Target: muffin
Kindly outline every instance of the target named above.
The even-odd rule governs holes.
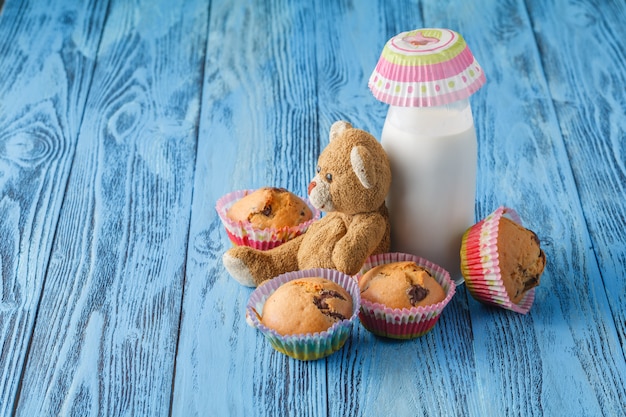
[[[316,360],[327,356],[342,348],[350,334],[352,324],[356,319],[360,305],[360,295],[357,282],[350,276],[335,270],[325,269],[311,269],[283,274],[265,282],[254,290],[247,304],[246,317],[249,324],[262,332],[274,349],[293,358],[301,360]]]
[[[254,190],[241,190],[229,193],[220,198],[216,204],[216,210],[232,243],[236,245],[247,246],[262,250],[271,249],[305,232],[313,221],[321,218],[321,212],[315,208],[306,200],[302,199],[284,188],[267,187]]]
[[[390,308],[403,309],[409,309],[413,307],[430,305],[443,301],[445,297],[445,293],[442,287],[432,276],[428,270],[412,261],[406,261],[380,265],[368,271],[359,281],[362,300],[382,304]]]
[[[385,253],[369,257],[357,277],[361,294],[360,321],[367,330],[377,335],[397,339],[409,339],[419,337],[429,332],[434,327],[445,307],[452,298],[456,290],[455,284],[450,278],[448,271],[429,261],[414,255],[401,253]]]
[[[339,285],[322,277],[308,277],[290,281],[277,289],[267,300],[264,306],[261,321],[264,325],[282,335],[314,333],[325,331],[335,323],[349,318],[352,313],[352,299],[349,293]]]
[[[294,194],[283,188],[269,187],[263,187],[245,196],[233,204],[227,211],[227,216],[232,220],[236,222],[247,222],[256,228],[261,229],[271,228],[278,229],[285,227],[293,227],[312,219],[312,211],[303,200]]]
[[[534,232],[523,227],[519,216],[512,208],[500,207],[486,218],[468,229],[464,234],[460,253],[461,259],[461,269],[469,292],[476,299],[484,303],[494,305],[524,314],[528,312],[534,300],[534,288],[539,285],[546,263],[546,256],[540,245],[540,241]]]

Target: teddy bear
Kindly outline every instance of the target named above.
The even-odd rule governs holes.
[[[319,156],[315,175],[308,187],[308,193],[311,204],[323,212],[324,216],[311,224],[306,232],[272,249],[264,251],[244,246],[236,246],[226,251],[223,256],[223,263],[230,275],[242,285],[254,287],[269,279],[284,273],[314,268],[325,268],[338,270],[349,275],[357,274],[369,255],[390,251],[390,223],[385,201],[391,182],[390,160],[379,142],[369,132],[354,128],[349,122],[339,120],[331,125],[328,144]]]

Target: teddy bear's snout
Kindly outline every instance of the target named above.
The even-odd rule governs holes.
[[[327,211],[333,211],[335,210],[330,192],[330,184],[327,182],[322,180],[317,176],[313,178],[308,187],[308,191],[309,199],[312,205],[317,208],[321,210]]]

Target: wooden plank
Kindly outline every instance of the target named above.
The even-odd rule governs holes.
[[[471,301],[472,332],[475,342],[478,395],[484,399],[481,415],[619,415],[625,408],[625,383],[626,367],[607,300],[607,296],[585,221],[591,215],[582,213],[579,192],[563,141],[582,144],[588,141],[583,131],[573,133],[565,123],[560,126],[551,95],[559,89],[548,89],[543,73],[555,73],[550,67],[584,69],[580,62],[565,60],[566,53],[542,62],[525,5],[521,2],[457,2],[429,4],[424,9],[424,18],[432,24],[451,27],[462,32],[485,70],[488,84],[473,97],[479,140],[479,178],[477,204],[479,217],[485,216],[499,205],[507,205],[518,210],[529,228],[535,230],[543,242],[548,258],[547,270],[537,291],[535,304],[528,316],[522,316],[484,307]],[[569,43],[569,32],[551,23],[562,20],[563,10],[570,10],[562,4],[553,8],[553,19],[532,21],[544,30],[546,39],[557,35],[562,42]],[[589,39],[581,35],[579,47]],[[566,81],[574,92],[578,85]]]
[[[234,6],[228,1],[214,1],[211,5],[208,44],[191,227],[180,341],[177,358],[172,414],[176,416],[278,415],[325,416],[327,397],[325,360],[308,363],[294,360],[274,351],[260,333],[245,324],[245,309],[251,290],[235,282],[223,268],[221,257],[230,244],[214,208],[218,198],[230,191],[267,185],[282,186],[304,197],[308,182],[313,175],[319,150],[316,107],[317,73],[315,62],[315,17],[313,6],[304,1],[258,1]]]
[[[479,397],[473,395],[475,375],[471,328],[467,306],[467,297],[462,291],[450,303],[433,331],[419,339],[398,342],[375,337],[358,324],[354,329],[352,342],[339,354],[328,359],[329,403],[329,414],[334,416],[357,415],[369,416],[388,415],[391,409],[394,416],[435,415],[470,415],[473,408],[479,407]],[[326,130],[334,120],[342,118],[350,121],[357,127],[367,130],[379,138],[388,107],[374,98],[367,86],[368,79],[378,60],[383,47],[389,38],[403,31],[424,27],[420,3],[413,1],[394,2],[372,1],[366,3],[334,2],[317,7],[317,16],[335,16],[332,20],[318,19],[317,35],[318,68],[320,81],[319,95],[320,129]]]
[[[95,64],[95,52],[101,37],[107,2],[62,3],[51,7],[35,1],[0,2],[0,127],[0,267],[2,278],[0,294],[0,416],[12,415],[41,295],[55,231],[76,146],[78,133]]]
[[[86,107],[75,158],[57,231],[45,285],[16,411],[18,416],[169,415],[184,274],[192,191],[202,75],[207,31],[208,5],[205,1],[150,1],[136,2],[112,1],[97,58],[98,62]]]
[[[585,218],[609,303],[617,329],[622,351],[626,352],[626,242],[624,231],[626,227],[626,130],[626,56],[624,49],[626,10],[626,3],[617,1],[589,1],[585,2],[561,1],[549,4],[529,4],[529,10],[535,29],[549,87],[568,157],[571,163]]]

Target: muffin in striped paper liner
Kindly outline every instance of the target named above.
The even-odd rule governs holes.
[[[249,222],[243,221],[236,221],[229,217],[228,212],[231,207],[238,201],[256,191],[255,189],[245,189],[231,192],[218,199],[215,207],[229,238],[234,245],[241,246],[247,246],[261,250],[267,250],[278,246],[287,241],[292,239],[305,232],[312,223],[321,217],[321,212],[313,206],[307,199],[299,197],[311,211],[312,217],[308,220],[294,226],[273,227],[261,228],[257,227]]]
[[[425,268],[438,284],[442,287],[444,294],[443,300],[430,305],[416,306],[409,308],[391,308],[383,304],[370,301],[362,296],[359,318],[363,326],[369,331],[379,336],[396,339],[410,339],[420,337],[432,330],[447,305],[455,294],[456,287],[449,274],[445,269],[425,259],[415,255],[402,253],[384,253],[369,257],[356,277],[360,282],[364,275],[370,270],[382,265],[403,262],[413,262],[420,267]]]
[[[306,361],[319,359],[329,356],[343,347],[350,334],[353,322],[356,320],[360,305],[360,294],[357,282],[354,278],[339,271],[320,268],[285,273],[265,282],[255,289],[249,299],[246,310],[246,319],[249,325],[259,329],[274,349],[295,359]],[[283,335],[263,323],[263,310],[266,302],[271,295],[283,285],[295,280],[315,277],[323,278],[339,285],[352,297],[352,315],[337,321],[326,330],[319,332],[299,334],[289,334]],[[285,308],[290,309],[290,305],[286,303]],[[299,314],[294,309],[293,314]]]
[[[523,228],[521,218],[515,210],[502,206],[482,220],[471,227],[464,233],[460,252],[462,273],[465,279],[465,285],[472,296],[481,302],[524,314],[528,313],[534,301],[535,295],[535,286],[539,284],[539,278],[545,267],[546,262],[545,253],[541,250],[539,240],[534,232]]]

